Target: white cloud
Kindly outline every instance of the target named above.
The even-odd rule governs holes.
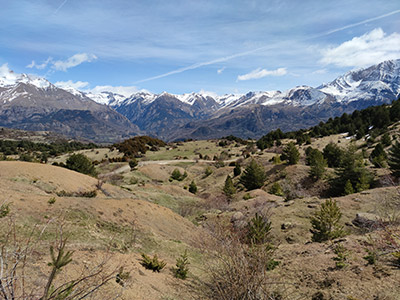
[[[59,60],[57,61],[52,62],[53,66],[51,67],[56,70],[66,71],[68,69],[79,65],[85,62],[90,62],[97,59],[97,58],[94,54],[81,53],[77,54],[76,54],[64,61]]]
[[[31,61],[33,62],[25,67],[29,68],[35,68],[41,70],[46,68],[53,60],[52,56],[51,58],[50,56],[48,59],[41,64],[37,64],[34,60]]]
[[[322,57],[320,61],[324,65],[333,64],[342,67],[363,67],[375,64],[387,60],[400,58],[400,34],[396,33],[392,33],[391,35],[387,35],[381,28],[377,28],[359,37],[355,37],[351,40],[347,41],[336,47],[329,48],[322,51]]]
[[[139,91],[136,86],[113,86],[109,85],[99,86],[95,86],[94,88],[90,88],[89,82],[79,81],[75,81],[69,80],[67,81],[60,81],[55,83],[56,86],[66,90],[73,89],[86,93],[99,94],[102,92],[110,92],[122,95],[123,96],[128,97],[135,93]]]
[[[259,79],[268,76],[282,76],[286,74],[287,74],[287,72],[286,68],[279,68],[275,70],[268,70],[259,68],[255,70],[254,70],[249,73],[243,75],[239,75],[237,78],[238,81],[241,81],[255,79]]]
[[[226,69],[226,67],[222,67],[222,68],[217,70],[217,73],[220,74]]]
[[[63,89],[74,88],[72,89],[80,90],[85,88],[89,86],[89,83],[87,82],[80,81],[74,82],[71,80],[67,80],[69,81],[60,81],[55,83],[56,86]]]
[[[107,92],[111,92],[122,95],[123,96],[128,97],[135,93],[139,91],[136,86],[114,86],[106,85],[104,86],[97,86],[91,89],[86,90],[86,92],[90,92],[96,94],[107,91]]]

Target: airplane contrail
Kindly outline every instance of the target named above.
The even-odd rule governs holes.
[[[229,56],[222,57],[212,60],[193,64],[186,67],[179,68],[175,70],[155,76],[151,77],[141,80],[135,82],[134,84],[142,83],[166,77],[172,75],[199,68],[205,66],[227,61],[236,58],[248,55],[263,50],[271,49],[276,47],[281,43],[277,43],[277,44],[265,46],[243,52],[234,54]],[[305,39],[299,40],[300,41],[304,41],[316,38],[325,36],[351,28],[373,21],[374,21],[394,15],[400,13],[400,9],[395,11],[378,16],[354,23],[341,27],[324,32],[317,35],[311,36]]]
[[[60,6],[55,10],[54,14],[57,14],[60,9],[65,5],[68,0],[64,0]]]

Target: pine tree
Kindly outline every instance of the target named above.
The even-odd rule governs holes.
[[[293,165],[298,163],[300,155],[298,150],[293,142],[289,142],[283,150],[283,155],[282,153],[281,159],[286,160],[289,165]]]
[[[333,167],[333,168],[341,166],[341,162],[343,158],[343,151],[340,147],[335,144],[334,145],[331,141],[323,150],[323,155],[324,157],[327,161],[329,167]]]
[[[248,166],[247,166],[239,180],[239,181],[247,190],[251,190],[260,188],[263,186],[266,179],[266,175],[263,166],[259,165],[255,160],[252,160]]]
[[[319,211],[315,212],[310,221],[313,229],[310,231],[313,233],[312,240],[318,242],[335,239],[344,235],[343,226],[339,224],[342,214],[336,202],[331,199],[327,199],[324,203],[321,204]]]
[[[390,146],[391,144],[391,140],[390,136],[386,131],[385,135],[384,133],[381,139],[381,143],[385,146]]]
[[[252,244],[263,244],[267,242],[267,239],[269,234],[271,230],[271,222],[267,222],[269,221],[263,216],[256,213],[256,215],[249,221],[247,227],[248,231],[247,238],[248,236],[248,241]]]
[[[185,250],[185,252],[177,259],[176,260],[176,268],[173,269],[174,274],[176,278],[183,279],[183,280],[187,278],[187,275],[189,270],[188,265],[190,264],[188,259],[187,250]]]
[[[239,163],[235,163],[235,167],[233,171],[234,171],[234,177],[239,176],[241,173],[241,167]]]
[[[310,163],[311,168],[309,173],[312,178],[316,180],[317,180],[321,179],[324,174],[326,170],[327,163],[323,156],[321,152],[317,150],[318,151],[313,151],[313,157]]]
[[[194,194],[198,193],[197,192],[197,186],[194,181],[193,179],[189,186],[189,192],[190,192]]]
[[[351,147],[346,151],[344,152],[340,168],[336,168],[336,176],[331,182],[332,193],[335,195],[344,195],[350,192],[349,185],[347,192],[345,189],[347,182],[350,181],[353,190],[364,189],[371,184],[373,179],[373,175],[365,168],[361,154],[356,153],[356,147]]]
[[[236,189],[233,183],[232,178],[228,175],[225,181],[225,184],[223,190],[224,194],[229,198],[233,198],[231,197],[236,193]]]
[[[396,141],[396,142],[391,148],[389,151],[389,159],[388,163],[391,171],[392,171],[393,176],[398,177],[400,177],[400,145],[398,141]]]
[[[354,192],[354,190],[352,184],[350,180],[347,180],[347,181],[344,188],[344,194],[346,195],[353,194]]]

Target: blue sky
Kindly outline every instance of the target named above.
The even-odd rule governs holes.
[[[372,1],[365,0],[309,1],[247,0],[181,1],[95,0],[0,0],[0,66],[5,64],[17,73],[36,74],[62,86],[68,84],[84,90],[100,91],[106,89],[127,93],[143,89],[157,93],[165,91],[176,94],[192,92],[207,91],[219,94],[266,90],[284,90],[299,85],[318,86],[351,69],[365,67],[387,59],[400,58],[400,0]]]

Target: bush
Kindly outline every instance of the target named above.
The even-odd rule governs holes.
[[[137,160],[134,158],[130,160],[129,163],[130,169],[133,170],[138,166],[138,164]]]
[[[56,201],[56,199],[57,198],[53,197],[49,199],[48,202],[49,205],[53,205]]]
[[[66,164],[66,168],[85,174],[95,176],[96,172],[94,166],[89,158],[82,154],[73,154],[67,159]]]
[[[212,168],[209,166],[205,169],[205,177],[206,177],[210,176],[213,172]]]
[[[339,237],[344,236],[343,226],[339,224],[342,214],[339,207],[337,206],[337,202],[331,199],[327,199],[324,203],[321,204],[319,211],[315,212],[311,219],[312,230],[311,231],[313,235],[312,240],[316,242],[320,242],[334,239]]]
[[[140,260],[140,264],[147,269],[151,270],[154,272],[159,272],[166,266],[166,262],[158,259],[158,257],[156,253],[153,257],[153,258],[143,253],[141,254],[142,258]]]
[[[252,160],[250,164],[247,166],[239,180],[239,181],[247,190],[251,190],[260,188],[263,186],[266,179],[266,175],[263,166],[258,164],[255,160]]]
[[[212,232],[215,242],[207,247],[212,247],[211,249],[207,248],[204,252],[212,255],[211,259],[206,260],[205,270],[207,280],[201,280],[198,292],[201,299],[213,299],[217,300],[236,299],[281,299],[272,297],[277,294],[272,291],[270,279],[267,272],[275,267],[278,263],[273,258],[274,251],[271,247],[263,245],[256,245],[243,244],[238,237],[233,233],[217,228],[216,232]]]
[[[188,259],[187,250],[185,250],[185,251],[176,261],[176,268],[173,269],[174,274],[176,278],[183,279],[183,280],[187,278],[188,270],[189,272],[188,265],[190,264]]]
[[[279,196],[283,196],[284,195],[281,185],[277,182],[275,182],[271,187],[269,191],[269,193]]]
[[[183,175],[178,169],[174,169],[170,177],[171,180],[183,181],[187,176],[186,170]]]
[[[9,204],[3,203],[0,207],[0,218],[4,218],[5,217],[9,214],[10,210]]]

